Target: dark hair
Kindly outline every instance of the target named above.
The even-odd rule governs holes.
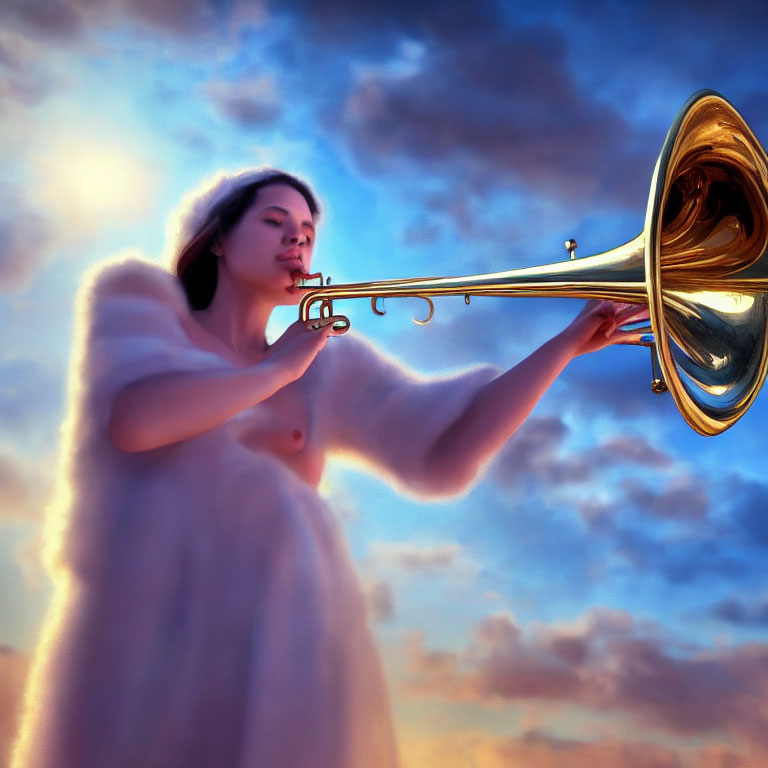
[[[319,213],[319,204],[307,184],[290,174],[280,171],[274,173],[239,187],[213,206],[203,225],[191,240],[182,249],[176,261],[175,273],[182,283],[190,308],[198,310],[207,308],[213,300],[218,282],[218,258],[212,251],[214,244],[233,229],[254,202],[259,189],[278,184],[287,185],[297,190],[305,199],[314,219]]]

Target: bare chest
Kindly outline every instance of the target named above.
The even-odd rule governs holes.
[[[317,440],[313,438],[313,422],[306,381],[298,380],[282,388],[269,398],[231,417],[224,426],[243,447],[255,452],[265,452],[280,460],[307,482],[315,486],[319,483],[324,464],[324,457]],[[255,360],[244,360],[217,341],[195,321],[191,317],[185,329],[192,340],[199,348],[214,352],[236,367],[257,364]]]
[[[319,482],[324,463],[323,455],[313,433],[313,421],[305,386],[299,380],[283,388],[270,398],[247,409],[231,419],[229,427],[240,444],[249,450],[257,452],[266,452],[284,463],[307,482],[316,486]]]

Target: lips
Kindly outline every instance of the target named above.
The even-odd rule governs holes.
[[[300,249],[296,247],[292,247],[275,257],[279,260],[284,261],[297,260],[301,260],[302,256]]]
[[[301,286],[302,282],[312,276],[302,270],[293,270],[290,274],[293,281],[292,285],[286,289],[289,293],[293,293]]]

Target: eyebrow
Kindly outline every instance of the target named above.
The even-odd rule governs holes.
[[[290,211],[280,206],[274,205],[265,206],[262,210],[262,212],[270,210],[274,210],[279,212],[285,215],[290,215]],[[308,220],[302,221],[302,226],[308,226],[314,234],[315,230],[314,223]]]

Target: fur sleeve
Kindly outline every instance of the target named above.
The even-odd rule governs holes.
[[[183,291],[177,280],[163,268],[136,258],[107,261],[99,265],[87,275],[78,298],[78,317],[72,373],[74,389],[81,389],[97,413],[104,415],[117,393],[128,384],[154,374],[210,367],[223,364],[217,356],[200,350],[192,344],[182,325],[182,316],[189,311]]]
[[[181,321],[188,311],[185,296],[176,278],[161,267],[137,258],[120,258],[102,262],[85,275],[77,298],[74,342],[69,374],[67,413],[62,430],[62,442],[55,500],[48,509],[46,526],[47,560],[54,568],[63,563],[81,573],[101,573],[109,556],[116,518],[121,509],[129,509],[135,488],[148,484],[147,472],[158,457],[123,453],[108,439],[108,424],[115,395],[128,384],[143,377],[164,372],[223,365],[221,358],[200,351],[190,342]]]
[[[455,375],[427,378],[417,376],[378,352],[368,343],[351,333],[344,338],[330,340],[324,355],[323,412],[329,450],[352,454],[377,468],[412,494],[423,496],[453,495],[465,489],[456,487],[451,478],[438,477],[428,467],[426,459],[435,441],[463,412],[485,384],[497,376],[499,371],[490,366],[477,367]]]

